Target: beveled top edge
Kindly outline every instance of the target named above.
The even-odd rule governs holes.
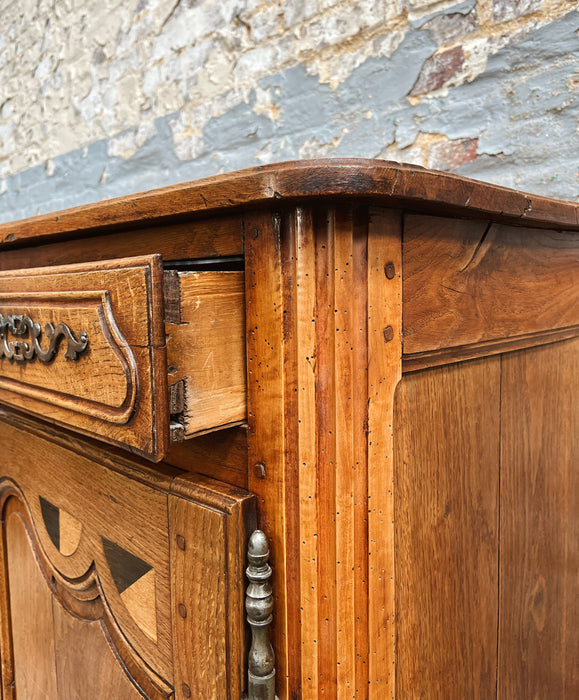
[[[504,222],[567,229],[579,229],[579,204],[526,193],[456,175],[390,161],[363,159],[322,159],[316,160],[292,161],[261,166],[99,202],[7,223],[0,224],[0,247],[29,243],[36,239],[69,237],[76,233],[144,226],[187,216],[223,212],[233,208],[287,200],[310,200],[323,197],[357,197],[378,202],[383,205],[404,206],[441,215],[446,213],[466,217],[481,216]]]

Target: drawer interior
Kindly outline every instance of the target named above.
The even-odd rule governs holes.
[[[165,272],[165,303],[171,439],[179,441],[220,428],[239,424],[246,419],[246,380],[244,290],[244,273],[240,271],[183,271],[171,270]]]

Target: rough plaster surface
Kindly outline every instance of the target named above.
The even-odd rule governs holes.
[[[249,166],[288,159],[339,156],[384,157],[460,173],[525,190],[575,200],[579,193],[579,14],[576,0],[357,0],[293,0],[273,2],[247,0],[0,0],[0,220],[4,221]]]

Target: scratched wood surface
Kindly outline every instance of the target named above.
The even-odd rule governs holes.
[[[501,422],[501,528],[498,698],[562,698],[570,700],[579,696],[579,653],[577,577],[579,569],[579,405],[579,343],[577,339],[503,356]]]
[[[398,699],[431,698],[454,700],[495,698],[496,684],[498,604],[500,404],[500,358],[488,358],[406,375],[399,386],[395,406],[396,480],[395,484],[397,664],[396,676]]]
[[[579,325],[579,286],[577,282],[577,261],[579,257],[579,232],[510,227],[485,221],[474,221],[413,215],[407,215],[404,227],[404,354],[418,353],[568,328]]]
[[[0,360],[0,400],[43,418],[130,448],[158,460],[166,453],[168,441],[168,412],[165,337],[163,319],[162,276],[161,260],[157,255],[144,258],[127,258],[113,262],[28,269],[0,273],[0,311],[4,316],[27,315],[42,325],[68,323],[78,341],[81,331],[88,333],[88,346],[74,361],[65,358],[66,339],[61,340],[55,357],[51,362],[17,361],[4,355]],[[5,329],[4,345],[20,338]],[[43,332],[40,344],[45,350],[48,346],[48,339]]]
[[[375,698],[394,697],[392,481],[391,429],[383,430],[383,419],[390,419],[394,388],[400,375],[400,221],[397,213],[342,207],[298,207],[279,216],[264,212],[245,216],[248,347],[249,488],[258,495],[260,525],[272,540],[275,602],[274,622],[280,697],[351,697],[356,693]]]
[[[231,209],[266,203],[279,207],[285,200],[356,197],[377,202],[384,206],[396,206],[464,217],[480,217],[486,214],[495,220],[518,224],[554,225],[579,230],[579,210],[576,204],[524,193],[454,175],[388,161],[356,159],[333,159],[290,162],[268,165],[97,203],[6,224],[0,225],[0,245],[11,247],[30,241],[38,242],[52,238],[76,237],[80,234],[155,224],[166,224],[187,216],[205,216],[209,213],[222,214]]]
[[[181,394],[178,404],[171,409],[172,421],[181,424],[182,439],[216,428],[242,422],[246,417],[245,319],[244,272],[230,271],[179,272],[165,272],[165,293],[167,352],[170,392],[179,387]]]
[[[85,236],[68,240],[42,243],[33,247],[8,249],[0,251],[0,270],[107,260],[139,255],[161,254],[165,261],[178,261],[242,255],[243,251],[241,216],[237,215],[214,216],[210,219],[155,226],[131,228],[115,233],[102,232],[99,236]]]

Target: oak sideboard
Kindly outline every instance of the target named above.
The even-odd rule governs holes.
[[[579,206],[386,160],[310,160],[270,165],[0,225],[0,647],[2,700],[261,699],[335,698],[484,700],[579,698],[579,452]]]

